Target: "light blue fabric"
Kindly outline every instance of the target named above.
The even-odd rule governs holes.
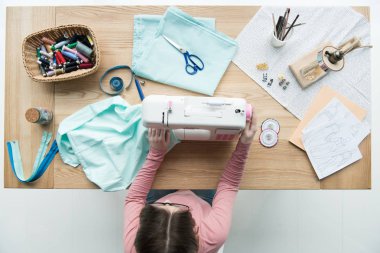
[[[134,58],[132,70],[139,76],[155,81],[200,93],[212,96],[223,75],[230,63],[237,49],[237,44],[234,40],[223,34],[203,24],[177,8],[173,7],[169,7],[160,22],[154,37],[149,44],[146,40],[143,45],[137,45],[137,47],[143,46],[144,50],[139,49],[136,54],[142,53],[140,57]],[[203,70],[193,75],[187,74],[185,70],[185,61],[183,55],[165,40],[161,35],[165,35],[187,50],[192,54],[196,55],[201,58],[205,66]],[[135,37],[144,36],[139,31],[135,31]],[[149,35],[153,32],[150,30]]]
[[[143,53],[150,45],[151,41],[155,38],[155,34],[157,33],[157,29],[163,16],[161,15],[150,15],[143,14],[139,15],[134,15],[134,29],[133,48],[132,69],[137,61],[138,62]],[[211,29],[215,29],[215,18],[194,18],[205,26]]]
[[[147,129],[142,125],[141,114],[142,109],[141,105],[130,106],[119,95],[111,98],[89,105],[63,120],[59,127],[56,140],[59,148],[59,152],[64,163],[68,164],[75,167],[81,164],[88,179],[96,184],[104,191],[114,191],[126,189],[133,180],[142,166],[149,150],[149,143],[147,137]],[[171,140],[170,149],[180,141],[171,132]]]

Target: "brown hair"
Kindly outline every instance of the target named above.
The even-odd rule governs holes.
[[[194,230],[195,224],[190,211],[180,211],[171,213],[167,210],[149,205],[146,205],[142,210],[140,214],[140,226],[137,232],[135,243],[135,248],[138,253],[196,253],[198,250],[198,241]]]

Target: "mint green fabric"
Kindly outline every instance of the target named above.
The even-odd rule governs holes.
[[[144,78],[211,96],[214,92],[217,86],[230,63],[237,49],[237,44],[233,39],[198,21],[189,15],[174,7],[169,7],[160,21],[154,36],[150,41],[146,40],[143,44],[137,44],[138,49],[134,50],[137,57],[134,57],[132,67],[135,74]],[[193,75],[186,74],[184,56],[164,39],[161,35],[165,35],[187,50],[192,54],[196,55],[201,58],[205,66],[203,70]],[[144,29],[140,29],[139,26],[145,26],[146,21],[135,25],[134,37],[139,38],[144,36]],[[147,34],[152,34],[151,28]]]
[[[149,150],[149,143],[147,137],[147,129],[142,125],[141,114],[142,108],[140,104],[131,106],[119,96],[117,96],[89,105],[63,120],[59,126],[56,139],[58,146],[60,155],[64,163],[68,164],[75,167],[81,164],[88,179],[96,184],[104,191],[114,191],[126,189],[133,180],[142,166]],[[171,140],[170,149],[180,141],[171,132]]]
[[[132,69],[137,61],[138,62],[144,51],[149,47],[152,40],[154,39],[161,20],[164,17],[161,15],[151,15],[142,14],[134,16],[134,31],[133,44]],[[200,17],[195,19],[205,26],[211,29],[215,29],[215,18],[204,18]]]

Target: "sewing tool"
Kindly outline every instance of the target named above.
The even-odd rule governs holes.
[[[173,129],[173,133],[179,140],[214,141],[232,141],[237,139],[245,127],[247,123],[251,118],[252,112],[252,106],[243,99],[239,98],[207,97],[185,96],[150,95],[143,101],[142,110],[142,121],[144,126],[158,128]]]
[[[280,125],[278,121],[274,119],[270,118],[264,120],[261,125],[261,129],[262,131],[259,137],[260,143],[265,147],[269,148],[273,147],[277,144],[278,140],[278,135],[280,131]]]
[[[90,42],[91,38],[87,35],[81,35],[75,34],[70,38],[67,33],[54,41],[48,37],[44,37],[40,40],[45,43],[36,48],[37,63],[40,65],[39,67],[41,75],[45,77],[50,77],[72,72],[81,69],[91,68],[94,66],[90,57],[93,51],[92,46]],[[90,44],[90,47],[86,46]]]
[[[371,45],[361,45],[360,38],[358,37],[353,37],[337,47],[331,46],[331,43],[325,43],[320,46],[319,47],[289,66],[293,74],[296,78],[302,88],[306,88],[326,75],[331,71],[339,71],[343,69],[345,61],[344,60],[344,56],[350,52],[356,49],[361,48],[371,48]]]
[[[263,80],[261,81],[266,82],[267,82],[267,73],[263,73]]]
[[[76,47],[77,51],[83,54],[87,57],[91,57],[91,55],[93,52],[93,50],[92,49],[88,47],[84,44],[82,42],[78,41]]]
[[[25,178],[24,173],[20,151],[18,141],[7,141],[7,146],[9,158],[11,165],[12,170],[14,174],[19,181],[23,183],[27,183],[35,181],[42,176],[58,151],[58,147],[56,141],[53,142],[47,154],[42,158],[47,149],[47,147],[52,137],[52,133],[48,133],[44,131],[41,139],[41,143],[36,156],[33,167],[31,176],[29,178]]]
[[[124,88],[126,89],[131,85],[133,78],[141,101],[145,98],[140,84],[144,84],[146,82],[142,81],[140,82],[129,66],[125,65],[119,65],[111,68],[106,71],[101,77],[99,81],[99,85],[101,90],[105,93],[109,95],[116,95],[120,94],[123,90]],[[111,72],[120,69],[125,69],[127,70],[128,78],[129,78],[128,82],[125,87],[123,79],[119,77],[112,77],[109,82],[109,89],[104,86],[102,82],[105,77]]]
[[[204,64],[202,60],[197,56],[193,54],[191,54],[185,49],[177,44],[172,40],[166,36],[164,35],[162,35],[165,40],[174,47],[180,52],[182,53],[185,59],[185,64],[186,64],[185,68],[186,72],[190,75],[193,75],[197,73],[199,71],[197,70],[202,71],[204,68]]]
[[[268,70],[268,64],[264,62],[265,63],[260,63],[256,65],[256,69],[259,70]]]
[[[25,116],[25,117],[29,122],[38,124],[45,125],[51,122],[53,117],[53,112],[44,108],[39,107],[35,108],[30,108],[26,111]]]
[[[270,80],[267,85],[269,87],[272,85],[273,81],[273,79],[270,79]]]
[[[295,24],[298,18],[299,18],[299,13],[289,26],[288,22],[290,15],[290,8],[286,8],[285,12],[283,16],[279,16],[277,23],[275,23],[275,20],[273,12],[272,15],[272,20],[274,28],[272,35],[271,42],[272,46],[277,48],[280,47],[284,46],[286,42],[286,38],[292,34],[293,32],[293,28],[297,26],[299,26],[304,24],[306,23]]]

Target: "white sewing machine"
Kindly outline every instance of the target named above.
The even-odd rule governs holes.
[[[142,118],[144,126],[150,128],[159,128],[172,129],[177,138],[181,140],[223,141],[230,141],[236,139],[244,128],[247,120],[251,118],[252,109],[251,105],[246,103],[245,99],[237,98],[207,97],[177,96],[151,95],[144,99],[142,105]]]

